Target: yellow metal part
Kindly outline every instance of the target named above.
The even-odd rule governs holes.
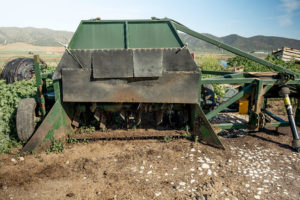
[[[239,102],[239,114],[248,114],[249,101],[246,99],[241,99]]]
[[[288,106],[286,105],[291,105],[290,98],[287,96],[285,96],[284,101],[285,105]]]

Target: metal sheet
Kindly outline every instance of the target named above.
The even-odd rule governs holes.
[[[163,53],[162,49],[135,49],[137,50],[133,50],[133,54],[134,72],[134,77],[158,77],[162,76],[163,68],[162,63],[163,57]]]
[[[91,69],[91,65],[93,65],[93,78],[121,78],[144,77],[158,77],[162,76],[163,71],[200,71],[190,54],[189,50],[186,48],[170,48],[168,49],[130,49],[108,50],[71,50],[71,53],[76,56],[83,66],[87,69]],[[62,68],[69,68],[80,69],[81,67],[69,53],[65,52],[53,76],[53,80],[61,79],[61,72]]]
[[[157,78],[144,78],[122,79],[100,79],[92,81],[90,78],[91,70],[62,69],[63,80],[63,101],[68,102],[134,102],[157,103],[198,103],[198,88],[200,76],[200,73],[191,72],[189,73],[165,73],[164,76]]]
[[[73,68],[77,69],[81,68],[80,64],[66,51],[65,51],[54,73],[52,79],[55,80],[61,79],[61,72],[62,68]],[[91,65],[91,59],[93,51],[94,50],[70,50],[70,51],[80,62],[83,66],[85,68],[86,68],[90,69]]]
[[[133,54],[132,50],[99,50],[93,52],[92,60],[93,72],[93,78],[132,78],[133,76]]]
[[[165,70],[168,71],[196,71],[198,68],[191,55],[190,54],[189,50],[186,48],[173,48],[169,49],[164,49],[163,60],[163,65]]]

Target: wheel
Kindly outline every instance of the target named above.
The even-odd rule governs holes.
[[[26,142],[32,135],[34,131],[35,127],[35,123],[34,120],[35,116],[36,102],[34,98],[25,98],[27,99],[22,99],[19,103],[17,111],[16,122],[17,131],[18,137],[22,142]]]
[[[12,83],[16,81],[24,80],[28,80],[32,78],[34,74],[34,59],[32,58],[17,58],[8,62],[4,67],[1,74],[1,78],[6,80],[7,84]],[[40,62],[44,63],[43,61]]]
[[[215,104],[215,94],[213,86],[210,84],[203,84],[202,87],[202,98],[204,102],[204,104],[203,104],[206,110],[207,109],[209,110],[213,109],[213,108]]]

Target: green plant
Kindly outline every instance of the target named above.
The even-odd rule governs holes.
[[[164,135],[164,142],[168,143],[172,141],[173,139],[173,137],[171,136],[166,135],[165,137]]]
[[[228,59],[228,64],[233,67],[235,66],[239,66],[243,65],[244,67],[244,72],[267,72],[271,70],[267,67],[255,62],[245,58],[238,56],[235,57],[231,58]],[[300,68],[296,65],[294,61],[286,62],[283,61],[283,60],[275,58],[273,55],[269,55],[264,59],[270,62],[281,66],[285,68],[290,69],[296,72],[300,72]]]
[[[76,138],[68,137],[67,139],[67,143],[71,144],[75,144],[79,142]]]
[[[64,147],[64,145],[62,141],[60,140],[58,140],[52,139],[50,148],[48,149],[48,153],[51,152],[57,153],[61,153],[63,151]]]
[[[19,102],[22,98],[36,97],[36,90],[35,79],[28,80],[18,81],[12,84],[6,84],[5,80],[0,80],[0,89],[1,87],[0,94],[0,153],[8,153],[12,147],[17,147],[20,143],[17,137],[16,130],[16,113]],[[44,72],[53,72],[56,67],[48,67]],[[48,86],[51,87],[52,85],[51,79]]]
[[[192,140],[193,137],[189,130],[190,130],[190,127],[187,125],[186,124],[184,137],[187,139]]]
[[[224,85],[218,84],[213,84],[213,88],[214,88],[215,95],[217,95],[217,97],[223,97],[225,95],[226,87]]]
[[[195,60],[197,65],[200,66],[201,70],[218,71],[226,71],[226,68],[221,65],[217,55],[211,54],[210,55],[206,55],[201,57],[196,57],[196,59]],[[203,78],[207,78],[212,76],[214,75],[203,75]]]
[[[96,129],[95,126],[90,125],[88,126],[81,126],[79,129],[79,133],[81,134],[88,133],[89,134],[95,132]]]
[[[133,125],[131,129],[132,131],[136,131],[137,128],[136,125]]]

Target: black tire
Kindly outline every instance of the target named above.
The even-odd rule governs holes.
[[[215,94],[214,89],[212,84],[203,84],[202,87],[202,97],[205,102],[205,104],[214,104],[215,102]]]
[[[12,83],[16,81],[24,80],[28,80],[32,78],[34,74],[34,59],[32,58],[17,58],[8,62],[4,67],[1,74],[1,78],[6,80],[6,83]],[[43,61],[40,62],[44,63]]]
[[[35,125],[34,120],[35,116],[36,102],[34,98],[25,98],[27,99],[22,99],[19,103],[17,111],[16,122],[17,131],[18,137],[22,142],[26,142],[32,135],[35,129]]]

